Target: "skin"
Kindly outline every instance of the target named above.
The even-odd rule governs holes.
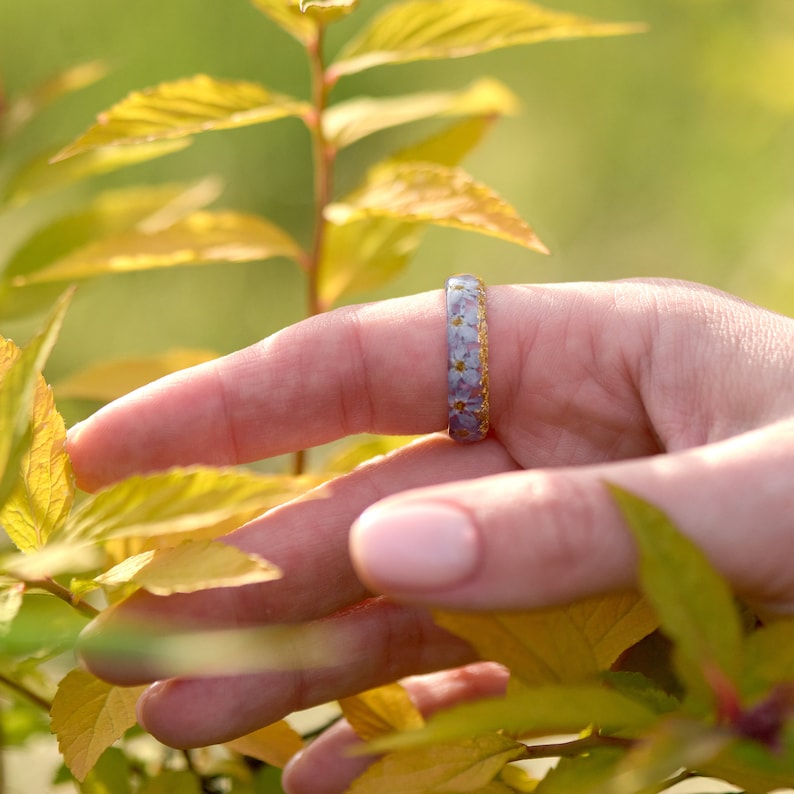
[[[789,478],[794,454],[794,321],[708,288],[684,282],[629,281],[613,283],[491,287],[488,291],[492,431],[486,441],[464,446],[445,437],[446,413],[446,344],[443,296],[440,291],[336,311],[299,323],[243,351],[159,381],[104,408],[70,433],[69,449],[80,486],[91,490],[128,475],[188,463],[233,464],[306,448],[359,432],[425,434],[422,440],[323,486],[323,498],[300,499],[276,509],[229,536],[228,542],[279,564],[285,577],[262,585],[163,598],[140,593],[104,617],[94,631],[142,618],[174,629],[293,622],[324,618],[345,637],[346,658],[330,669],[159,681],[142,696],[138,713],[145,727],[166,744],[188,748],[228,740],[301,709],[406,676],[435,675],[410,679],[409,689],[425,712],[502,690],[506,673],[495,664],[475,665],[470,647],[433,625],[426,608],[535,608],[631,586],[636,576],[635,548],[603,482],[614,482],[658,505],[699,544],[740,595],[761,611],[788,612],[794,607],[794,568],[790,564],[793,497]],[[360,770],[362,761],[338,756],[353,734],[342,722],[291,763],[283,779],[291,794],[340,792]],[[108,681],[127,684],[157,681],[159,672],[86,653],[83,663]]]

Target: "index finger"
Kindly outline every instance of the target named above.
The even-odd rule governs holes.
[[[293,325],[248,348],[203,365],[168,376],[105,407],[70,433],[70,452],[80,485],[91,490],[134,473],[196,463],[219,465],[242,463],[306,448],[355,433],[415,434],[443,429],[447,420],[445,312],[442,293],[436,292],[333,311]]]

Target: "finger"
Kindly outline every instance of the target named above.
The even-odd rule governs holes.
[[[151,626],[162,632],[310,621],[324,617],[366,598],[371,594],[354,573],[348,553],[348,529],[365,508],[390,494],[432,483],[462,480],[515,469],[515,464],[499,443],[491,439],[481,443],[476,450],[470,445],[460,445],[445,436],[439,435],[419,440],[327,484],[305,497],[280,507],[226,537],[225,541],[247,552],[254,553],[276,564],[284,574],[280,579],[260,584],[161,597],[141,591],[94,622],[90,631],[95,638],[103,630],[113,633],[126,624]],[[82,662],[97,676],[121,684],[140,683],[162,677],[162,672],[95,651],[83,650]]]
[[[360,577],[372,589],[409,603],[473,609],[542,607],[633,585],[636,580],[636,555],[631,537],[604,483],[616,483],[657,505],[702,548],[742,596],[765,606],[794,610],[794,570],[790,565],[792,494],[789,481],[794,457],[794,421],[789,420],[721,442],[679,453],[626,462],[575,468],[521,472],[422,490],[389,498],[364,513],[351,532],[351,555]]]
[[[285,768],[282,778],[282,785],[287,794],[341,794],[348,789],[351,782],[373,762],[373,757],[349,755],[351,748],[362,743],[346,720],[340,720],[293,758]],[[408,679],[401,682],[420,712],[427,717],[437,711],[484,697],[497,696],[504,693],[508,675],[504,668],[494,663],[478,663],[472,665]]]
[[[382,599],[375,599],[328,619],[330,629],[341,641],[334,646],[334,662],[325,668],[292,670],[221,678],[167,680],[154,684],[140,697],[137,715],[142,725],[164,744],[180,748],[206,746],[231,740],[278,720],[290,713],[346,696],[414,674],[467,664],[475,660],[471,647],[436,626],[428,613],[420,609],[403,607]]]

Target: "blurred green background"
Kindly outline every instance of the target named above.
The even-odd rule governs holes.
[[[648,22],[649,32],[634,36],[533,45],[460,60],[378,68],[341,81],[332,99],[362,94],[385,95],[435,88],[461,88],[478,75],[491,75],[507,83],[524,100],[523,114],[502,121],[465,167],[512,202],[554,253],[546,258],[500,241],[458,231],[433,229],[413,264],[395,283],[360,300],[438,288],[450,272],[479,272],[489,283],[605,279],[635,276],[664,276],[705,281],[787,313],[794,312],[794,8],[793,0],[553,0],[546,5],[607,20]],[[32,125],[22,141],[5,156],[17,161],[45,146],[63,144],[87,128],[96,114],[130,91],[196,73],[257,80],[278,91],[305,97],[309,77],[301,47],[244,0],[76,0],[0,0],[0,75],[7,94],[16,95],[66,67],[98,57],[109,61],[111,74],[95,86],[59,101]],[[281,259],[262,263],[185,268],[102,278],[82,285],[50,367],[55,378],[92,360],[157,352],[175,346],[212,348],[224,353],[252,342],[303,316],[303,281],[295,266]],[[99,184],[190,180],[217,173],[227,186],[217,205],[261,212],[308,242],[312,179],[308,135],[297,120],[286,120],[239,130],[204,134],[183,152],[103,178]],[[382,133],[343,152],[338,165],[338,189],[351,188],[366,166],[394,148],[429,133],[430,123]],[[329,55],[386,0],[362,0],[362,9],[335,27],[329,39]],[[1,230],[0,247],[8,247],[43,219],[19,213]]]

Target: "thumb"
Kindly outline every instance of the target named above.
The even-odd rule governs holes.
[[[786,421],[714,444],[677,453],[617,463],[517,472],[408,492],[382,501],[365,511],[351,529],[350,553],[360,578],[373,590],[406,602],[429,606],[480,610],[545,607],[632,585],[636,582],[636,554],[631,536],[604,482],[612,482],[641,496],[667,513],[678,527],[701,547],[738,593],[757,606],[778,611],[794,611],[794,569],[789,563],[793,529],[791,518],[794,498],[789,477],[794,459],[794,422]]]

